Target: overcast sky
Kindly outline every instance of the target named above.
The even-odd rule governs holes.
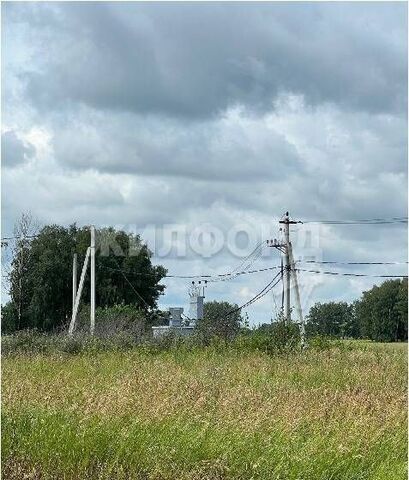
[[[112,225],[144,232],[149,224],[158,230],[187,227],[187,241],[192,241],[192,229],[220,229],[226,243],[230,232],[246,228],[252,236],[237,235],[241,255],[250,253],[258,242],[278,233],[278,220],[287,209],[298,220],[342,220],[406,216],[407,207],[407,3],[397,3],[130,3],[2,3],[2,235],[11,233],[13,223],[23,211],[30,210],[41,223]],[[295,257],[347,261],[407,261],[406,225],[305,226],[294,227]],[[244,260],[225,246],[214,256],[187,248],[186,256],[162,255],[147,232],[144,237],[154,252],[154,262],[164,264],[171,274],[187,275],[230,272]],[[305,272],[301,274],[305,309],[315,301],[352,300],[381,279],[321,276]],[[258,292],[275,274],[271,270],[208,285],[207,299],[223,299],[241,304]],[[269,320],[280,304],[280,287],[274,299],[270,293],[247,311],[253,324]],[[188,280],[169,279],[161,305],[186,306]],[[332,266],[333,271],[375,274],[405,274],[406,266],[340,266]],[[265,248],[250,270],[280,264],[277,250]],[[312,229],[310,246],[305,232]]]

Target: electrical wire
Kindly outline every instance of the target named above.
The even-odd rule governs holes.
[[[339,272],[327,271],[311,270],[296,268],[297,271],[320,274],[339,276],[363,277],[382,278],[408,278],[408,276],[406,275],[373,275],[367,274],[353,273]]]
[[[257,255],[260,250],[261,250],[264,243],[264,241],[260,241],[253,250],[241,263],[239,263],[241,264],[229,273],[233,273],[243,267],[243,266],[253,255]]]
[[[304,263],[325,264],[329,264],[350,265],[401,265],[408,264],[409,262],[358,262],[354,262],[332,261],[319,261],[311,260],[305,261],[301,260],[296,262],[297,263]]]
[[[129,280],[125,274],[122,269],[120,269],[119,265],[115,258],[114,259],[114,260],[117,265],[119,270],[118,271],[122,274],[124,278],[131,287],[136,295],[140,298],[147,307],[149,311],[151,308],[151,307],[146,301],[139,293],[135,288],[131,282]]]
[[[232,275],[231,273],[223,273],[225,274],[205,275],[166,275],[161,278],[165,278],[188,279],[209,279],[217,277],[224,277]],[[280,266],[275,266],[271,267],[268,267],[260,269],[245,271],[237,272],[234,274],[234,278],[237,276],[256,273],[274,270],[280,268]],[[141,276],[156,276],[157,274],[152,273],[148,272],[144,273],[140,272],[132,272],[132,275]],[[115,269],[110,267],[104,266],[99,266],[106,269],[113,271],[122,271],[119,269]]]
[[[319,273],[335,275],[356,276],[382,278],[398,278],[407,277],[404,275],[375,275],[339,272],[324,271],[301,269],[303,268],[297,268],[296,270],[314,273]],[[225,277],[231,275],[229,272],[224,274],[208,275],[166,275],[162,278],[191,279],[207,279],[217,277]],[[281,266],[273,266],[264,268],[240,272],[236,272],[235,277],[243,275],[251,274],[281,269]],[[335,262],[338,264],[347,264],[370,265],[406,264],[409,262],[401,262],[403,263],[395,262],[396,263],[388,262]],[[148,273],[132,272],[132,275],[143,276],[153,276],[157,274]],[[108,267],[102,267],[114,271],[122,271]],[[318,263],[328,263],[326,262],[315,262]],[[299,262],[302,263],[309,263],[307,262]]]
[[[390,218],[374,218],[370,219],[348,220],[313,220],[303,221],[300,223],[307,224],[312,224],[335,225],[368,225],[391,224],[403,224],[408,223],[408,217],[392,217]]]
[[[242,305],[233,309],[226,314],[228,316],[249,306],[257,301],[261,298],[263,297],[277,285],[281,280],[280,276],[281,272],[278,272],[270,282],[256,295],[248,301]],[[276,277],[279,277],[277,281],[274,281],[278,278]]]
[[[256,246],[252,252],[241,262],[239,266],[227,274],[223,274],[218,276],[214,276],[214,279],[209,280],[212,282],[221,281],[229,281],[235,278],[239,275],[244,271],[246,271],[261,257],[262,253],[262,248],[264,245],[264,241],[260,241]],[[238,270],[241,268],[244,269],[239,274]]]

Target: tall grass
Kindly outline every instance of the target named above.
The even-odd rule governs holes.
[[[291,353],[272,357],[260,352],[242,351],[232,348],[206,348],[174,349],[153,355],[141,349],[82,354],[77,356],[57,355],[14,356],[3,360],[3,411],[2,436],[3,478],[80,479],[303,479],[399,480],[406,478],[406,348],[377,347],[367,344],[353,344],[348,348],[335,348],[319,351],[313,349],[302,354]]]

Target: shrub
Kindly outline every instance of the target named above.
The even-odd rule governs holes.
[[[101,338],[109,338],[120,333],[125,333],[139,340],[151,330],[147,320],[147,314],[136,307],[132,305],[127,305],[119,304],[109,307],[97,308],[95,314],[96,319],[95,324],[95,336]],[[79,315],[76,329],[76,333],[85,334],[89,333],[90,323],[90,306],[84,306]]]
[[[2,354],[5,355],[15,352],[16,353],[45,353],[48,351],[52,350],[52,340],[50,336],[40,333],[33,329],[29,330],[25,330],[19,331],[12,335],[2,336]]]
[[[70,354],[76,354],[80,353],[83,349],[83,343],[84,343],[81,339],[72,337],[66,337],[61,339],[60,348],[62,352]]]
[[[271,355],[287,353],[300,349],[300,337],[299,328],[297,324],[292,323],[288,325],[280,321],[262,327],[252,331],[247,331],[240,334],[234,341],[234,347],[240,350],[253,351],[261,351]]]
[[[308,340],[309,349],[310,348],[320,351],[326,350],[330,349],[333,345],[333,341],[331,341],[330,337],[323,335],[316,335],[312,337]]]

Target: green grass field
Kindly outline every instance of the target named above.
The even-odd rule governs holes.
[[[342,348],[271,357],[258,352],[246,353],[231,349],[174,350],[153,355],[139,350],[76,355],[12,356],[3,359],[2,464],[4,479],[246,479],[339,479],[406,480],[407,437],[406,418],[406,345],[380,345],[358,342]]]

